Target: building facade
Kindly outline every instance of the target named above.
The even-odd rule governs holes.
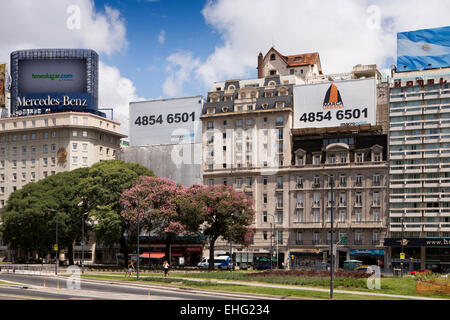
[[[334,174],[337,180],[342,175],[346,175],[347,187],[337,186],[336,195],[346,192],[346,211],[342,215],[341,228],[337,231],[349,238],[349,245],[342,249],[341,262],[353,254],[357,257],[373,255],[378,260],[385,260],[382,244],[386,233],[387,176],[387,105],[388,85],[381,82],[381,76],[375,66],[355,66],[351,74],[323,75],[318,53],[290,56],[283,56],[273,48],[265,55],[258,55],[258,79],[244,80],[231,80],[214,84],[204,105],[202,118],[203,138],[203,181],[205,185],[224,184],[246,193],[254,199],[256,215],[253,223],[254,237],[251,246],[245,250],[237,245],[237,263],[244,252],[251,254],[253,258],[275,256],[279,266],[296,267],[306,266],[311,262],[319,267],[325,265],[329,256],[327,244],[328,238],[326,210],[327,196],[323,178],[325,174]],[[292,89],[297,85],[372,77],[378,79],[377,128],[347,128],[347,130],[327,133],[293,129],[294,94]],[[355,201],[354,180],[358,173],[363,174],[361,192],[364,209],[359,214]],[[316,191],[320,191],[320,216],[318,221],[313,199]],[[337,138],[349,143],[330,143],[324,146],[323,140]],[[217,250],[229,251],[229,244],[218,241]],[[363,163],[357,163],[356,151],[364,153]],[[336,163],[329,163],[326,154],[336,154]],[[339,163],[338,156],[347,153],[346,163]],[[315,176],[320,175],[321,187],[315,187]],[[321,154],[320,165],[314,164],[316,154]],[[335,218],[340,213],[338,204],[336,208]],[[304,158],[303,163],[298,162],[302,153]],[[300,176],[304,181],[299,184]],[[305,189],[298,189],[301,184]]]
[[[403,261],[409,269],[418,268],[429,268],[435,271],[448,271],[450,267],[450,137],[450,68],[421,71],[394,72],[390,90],[390,108],[389,112],[390,122],[389,134],[390,162],[390,236],[385,243],[392,251],[393,265],[398,267],[401,262],[400,258],[402,238],[407,261]]]

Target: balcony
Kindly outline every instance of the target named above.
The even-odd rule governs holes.
[[[297,238],[296,243],[296,245],[303,245],[303,240],[298,240]]]
[[[313,245],[319,245],[320,243],[320,239],[313,239],[312,242]]]
[[[300,202],[298,202],[296,206],[296,208],[303,208],[304,206],[303,202],[298,203]]]
[[[363,243],[364,242],[360,239],[355,239],[354,242],[355,245],[362,245]]]
[[[313,188],[320,188],[320,183],[314,183],[313,186]]]

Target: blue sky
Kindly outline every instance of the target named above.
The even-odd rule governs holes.
[[[167,75],[166,68],[166,59],[175,52],[188,50],[195,56],[203,60],[214,51],[214,47],[220,40],[220,35],[207,25],[201,13],[206,1],[202,0],[179,1],[173,0],[149,1],[143,0],[95,0],[95,6],[98,11],[103,12],[105,5],[118,9],[124,21],[128,45],[124,52],[111,55],[101,54],[101,60],[120,69],[122,76],[132,80],[137,90],[138,95],[149,98],[164,96],[162,85]],[[197,82],[188,84],[186,92],[193,95],[204,94],[208,88]],[[158,38],[162,31],[164,35],[164,42],[159,42]]]

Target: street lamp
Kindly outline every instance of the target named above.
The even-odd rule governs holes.
[[[85,236],[84,230],[85,228],[85,222],[84,218],[87,214],[88,216],[88,212],[86,212],[82,214],[82,239],[81,243],[82,247],[82,257],[81,261],[82,269],[82,274],[84,274],[84,254]]]
[[[329,183],[331,190],[331,212],[330,210],[331,218],[331,239],[330,250],[331,254],[330,261],[330,298],[332,299],[333,298],[334,266],[334,242],[333,231],[334,219],[333,215],[334,199],[333,186],[334,188],[334,177],[329,176]]]
[[[59,274],[58,273],[59,252],[58,241],[58,219],[57,210],[55,209],[49,209],[49,211],[54,212],[55,212],[56,221],[55,224],[55,234],[56,240],[54,249],[55,253],[55,275]]]
[[[275,223],[275,216],[272,214],[268,214],[268,216],[272,218],[272,222],[274,223],[270,223],[271,228],[270,243],[270,262],[271,270],[273,269],[272,264],[273,252],[272,238],[274,237],[273,226]],[[278,268],[278,259],[279,251],[278,242],[278,238],[276,241],[276,248],[277,266],[277,270]]]
[[[403,264],[404,248],[404,217],[400,218],[402,225],[402,232],[401,249],[401,277],[403,277]]]
[[[137,280],[139,280],[139,270],[140,264],[139,265],[140,256],[140,252],[139,254],[140,248],[140,244],[139,240],[140,236],[140,212],[139,201],[137,201],[137,207],[138,221],[137,238]]]

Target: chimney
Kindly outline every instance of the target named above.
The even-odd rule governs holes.
[[[258,58],[258,68],[257,66],[258,74],[258,79],[264,78],[263,69],[263,54],[261,53],[259,53]]]

